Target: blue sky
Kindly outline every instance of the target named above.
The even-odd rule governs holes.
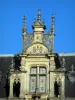
[[[42,18],[43,20],[44,18],[46,27],[47,27],[46,32],[50,31],[51,25],[51,16],[53,12],[55,15],[55,35],[56,33],[55,40],[55,52],[60,53],[69,52],[67,53],[75,52],[75,0],[0,0],[0,54],[14,54],[22,51],[22,31],[23,17],[25,13],[27,17],[27,31],[31,33],[33,31],[31,25],[32,27],[35,18],[37,18],[37,11],[39,7],[41,10]]]

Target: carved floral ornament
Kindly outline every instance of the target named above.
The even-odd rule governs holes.
[[[20,79],[20,75],[16,74],[12,74],[11,78],[14,80],[16,80]]]
[[[60,74],[56,74],[58,75],[54,75],[54,81],[61,81],[61,77]]]
[[[38,53],[42,53],[42,48],[43,50],[42,46],[38,47],[40,46],[35,47],[34,45],[33,50],[34,55],[35,54]]]
[[[41,44],[36,44],[28,48],[26,53],[29,54],[47,54],[48,52],[48,48],[45,46]]]

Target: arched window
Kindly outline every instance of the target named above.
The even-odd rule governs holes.
[[[38,66],[40,67],[31,67],[30,72],[30,92],[38,92],[36,91],[41,92],[46,92],[46,74],[47,72],[45,67],[41,66],[42,67]]]

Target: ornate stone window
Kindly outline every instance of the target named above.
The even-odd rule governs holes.
[[[46,73],[46,68],[42,66],[40,67],[41,66],[37,67],[31,67],[30,72],[30,92],[46,92],[46,75],[47,71]]]

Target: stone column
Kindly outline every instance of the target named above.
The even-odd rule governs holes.
[[[22,57],[21,60],[21,65],[20,70],[21,68],[20,79],[21,84],[20,89],[20,98],[24,98],[27,91],[26,92],[27,86],[26,87],[27,80],[26,79],[27,73],[26,68],[25,70],[26,64],[25,57]]]
[[[10,79],[10,91],[9,98],[13,98],[13,78],[11,74]]]
[[[20,66],[21,71],[27,71],[25,70],[26,64],[25,57],[22,57],[21,60],[21,68]]]
[[[21,83],[20,90],[20,98],[24,98],[26,93],[26,87],[27,89],[26,84],[26,73],[21,73],[20,82]]]
[[[28,72],[24,75],[26,75],[25,81],[26,79],[25,83],[25,87],[26,85],[25,90],[25,96],[26,100],[28,100],[29,96],[28,94],[29,92],[29,88],[30,84],[29,79],[29,72]]]
[[[50,72],[50,97],[53,98],[54,96],[54,76],[53,72]]]
[[[50,77],[49,79],[50,75],[49,72],[49,68],[47,68],[47,78],[46,76],[47,80],[46,87],[46,92],[49,93],[50,81]]]
[[[64,98],[65,98],[65,76],[63,72],[61,83],[62,81],[61,93],[61,97]]]
[[[54,76],[55,64],[54,57],[53,55],[50,59],[50,97],[53,98],[54,96]]]
[[[29,72],[27,72],[26,77],[26,92],[28,95],[29,91],[30,81],[29,77],[30,79]]]
[[[20,85],[21,83],[20,88],[20,98],[23,98],[23,81],[22,74],[21,72],[20,79]]]

